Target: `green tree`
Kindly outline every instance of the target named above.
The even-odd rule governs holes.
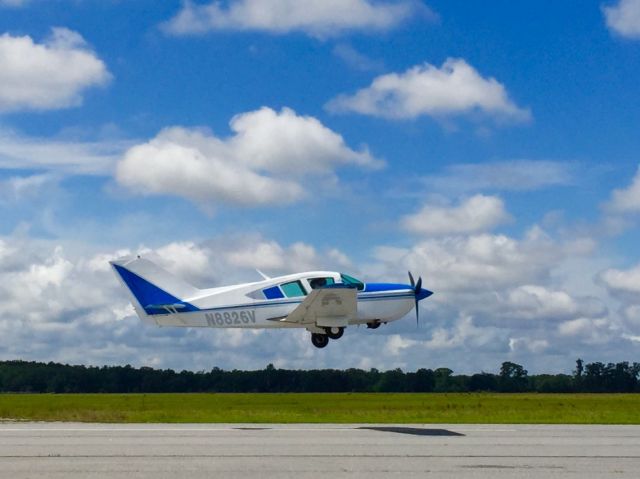
[[[528,390],[528,372],[519,364],[507,361],[502,363],[499,376],[499,386],[501,391],[508,392],[522,392]]]

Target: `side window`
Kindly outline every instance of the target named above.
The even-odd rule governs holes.
[[[300,282],[301,281],[295,281],[293,282],[285,283],[280,286],[285,295],[289,298],[294,297],[298,297],[307,295]]]
[[[274,286],[263,290],[263,293],[266,299],[273,299],[284,298],[284,296],[282,292],[278,286]]]
[[[334,284],[334,279],[330,277],[321,277],[319,278],[310,278],[308,279],[311,289],[316,289],[325,286]]]

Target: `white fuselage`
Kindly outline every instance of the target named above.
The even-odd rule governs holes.
[[[312,290],[309,279],[314,278],[331,278],[337,283],[341,283],[341,275],[335,272],[315,271],[279,277],[257,282],[204,290],[200,290],[197,296],[182,299],[186,302],[198,309],[186,312],[170,312],[147,315],[144,310],[138,312],[146,321],[155,323],[159,326],[204,327],[219,328],[265,328],[302,327],[310,329],[308,325],[278,321],[288,315],[304,301],[305,295],[294,297],[282,297],[269,299],[265,296],[264,291],[283,284],[299,281],[307,294]],[[363,324],[376,321],[384,323],[400,319],[414,308],[415,300],[414,292],[409,285],[370,283],[357,293],[357,315],[348,321],[349,325]]]

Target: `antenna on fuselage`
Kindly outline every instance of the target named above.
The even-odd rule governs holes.
[[[271,278],[260,270],[256,268],[256,272],[261,276],[262,276],[262,278],[266,280],[270,280]]]

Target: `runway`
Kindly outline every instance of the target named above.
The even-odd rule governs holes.
[[[372,479],[386,477],[500,478],[556,478],[563,477],[596,478],[637,478],[640,474],[640,426],[388,425],[183,425],[139,425],[0,422],[0,478],[177,478],[226,478],[249,477],[293,478],[342,477]]]

